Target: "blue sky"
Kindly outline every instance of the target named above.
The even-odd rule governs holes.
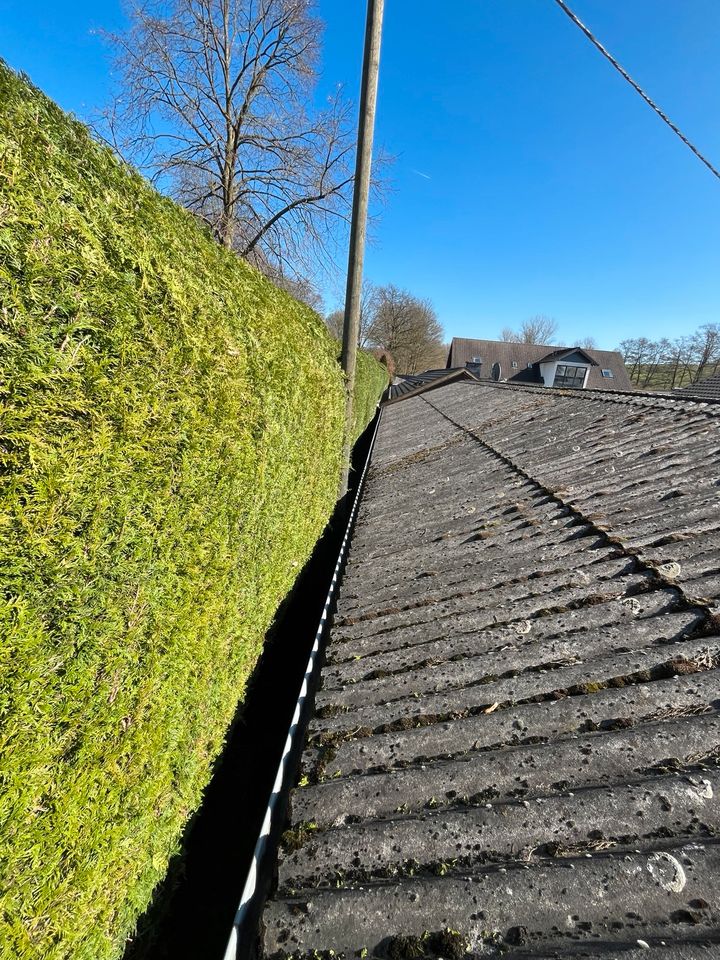
[[[720,318],[720,185],[613,70],[551,0],[467,0],[450,8],[429,0],[387,0],[376,140],[397,159],[391,171],[392,187],[366,260],[366,274],[375,284],[394,283],[433,301],[448,336],[491,337],[539,312],[559,321],[561,340],[593,335],[601,347],[612,347],[625,336],[677,336]],[[705,154],[720,165],[720,4],[715,0],[571,0],[571,6]],[[0,0],[0,55],[31,78],[63,106],[82,117],[103,104],[109,93],[108,64],[93,27],[117,28],[123,23],[119,0],[74,0],[69,4]],[[341,81],[352,96],[357,95],[365,9],[362,0],[321,0],[319,10],[327,25],[320,97]],[[328,308],[337,295],[328,290]]]

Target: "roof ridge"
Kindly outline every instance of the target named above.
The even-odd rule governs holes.
[[[452,337],[451,344],[460,342],[473,343],[483,343],[502,344],[511,346],[514,344],[524,347],[533,347],[552,350],[566,350],[581,349],[591,353],[606,353],[621,354],[620,350],[595,347],[583,347],[579,345],[566,345],[555,343],[527,343],[523,341],[505,341],[496,339],[480,337]]]
[[[598,399],[608,402],[626,402],[631,406],[635,400],[651,400],[655,403],[639,405],[651,408],[671,409],[677,404],[681,410],[683,405],[720,406],[720,398],[712,398],[687,395],[680,396],[674,395],[657,394],[651,391],[625,391],[609,389],[587,388],[580,390],[567,389],[554,387],[552,391],[556,394],[570,395],[585,399]],[[488,380],[478,381],[475,385],[494,388],[518,390],[526,392],[534,392],[547,389],[542,384],[536,384],[507,382],[496,382]],[[710,414],[709,409],[703,412]]]

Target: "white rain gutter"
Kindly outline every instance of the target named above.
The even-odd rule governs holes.
[[[317,629],[300,691],[273,787],[265,813],[260,834],[257,841],[223,960],[235,960],[244,922],[257,888],[258,875],[265,852],[279,801],[287,786],[286,781],[289,771],[289,761],[296,742],[300,722],[314,675],[317,670],[322,639],[326,627],[330,609],[338,587],[340,571],[346,554],[353,522],[356,516],[383,411],[381,406],[351,511],[349,516],[328,592]]]

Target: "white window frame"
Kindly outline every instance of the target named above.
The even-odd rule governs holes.
[[[563,389],[584,389],[586,385],[589,373],[589,366],[584,364],[570,362],[558,361],[555,367],[552,386]],[[561,367],[565,369],[573,368],[577,371],[583,370],[583,377],[582,384],[572,386],[557,384],[558,371]],[[566,377],[566,374],[561,375]],[[579,378],[575,377],[576,381]]]

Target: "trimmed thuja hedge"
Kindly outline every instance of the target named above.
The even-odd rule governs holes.
[[[0,957],[87,960],[117,957],[177,846],[183,826],[198,803],[269,624],[326,522],[336,497],[342,436],[343,389],[336,348],[319,318],[213,242],[192,218],[92,141],[85,128],[0,63],[0,567],[1,573],[0,784]],[[385,370],[365,355],[360,362],[357,433],[369,418],[385,382]]]

